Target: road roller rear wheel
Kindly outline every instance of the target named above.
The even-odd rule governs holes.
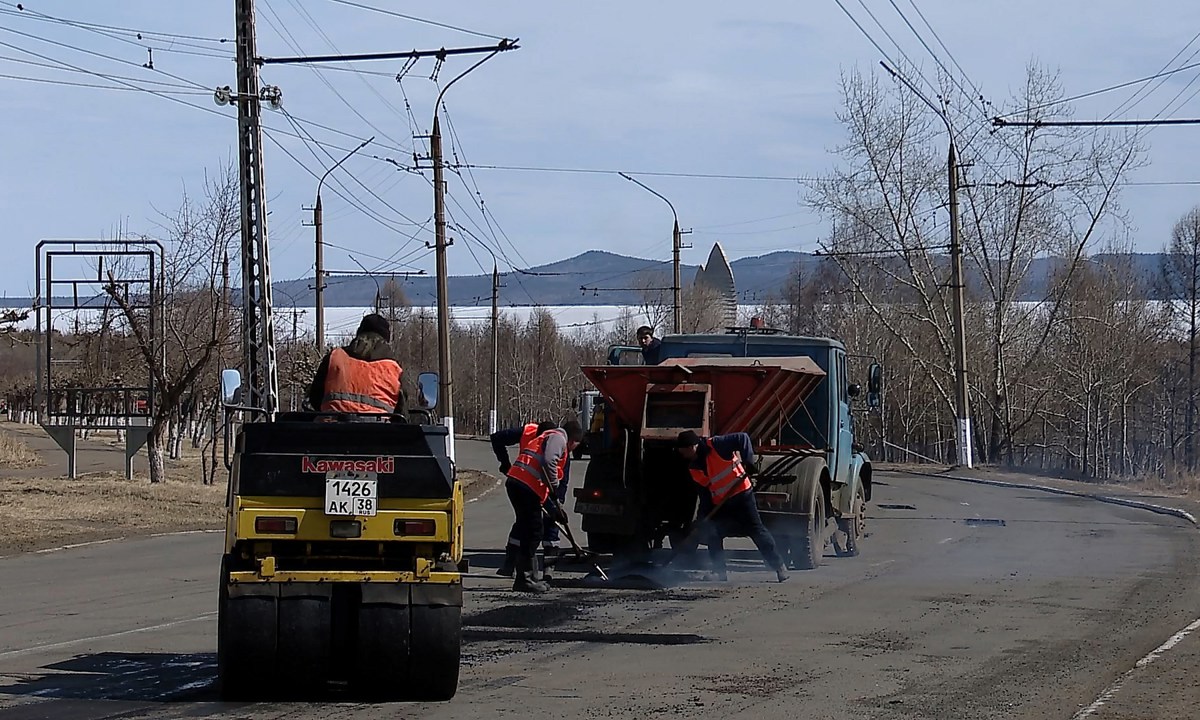
[[[414,700],[443,701],[453,698],[456,693],[459,678],[462,636],[461,623],[461,608],[450,606],[412,606],[411,611],[412,622],[411,635],[412,669],[411,678]]]

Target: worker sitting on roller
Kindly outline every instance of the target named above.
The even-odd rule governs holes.
[[[506,477],[512,467],[507,448],[516,444],[522,451],[537,437],[548,430],[556,428],[557,424],[552,421],[544,421],[540,423],[528,423],[521,427],[514,427],[497,431],[488,437],[499,464],[499,470]],[[557,556],[558,526],[550,516],[544,516],[543,521],[543,533],[542,540],[544,557],[548,566]],[[520,544],[519,538],[510,534],[505,550],[505,559],[496,574],[503,576],[513,577]],[[569,453],[564,455],[562,477],[556,495],[561,505],[566,502],[566,488],[569,478]]]
[[[764,525],[759,514],[749,476],[758,474],[750,436],[743,431],[704,439],[691,430],[679,433],[677,444],[678,451],[689,463],[689,469],[694,481],[701,486],[698,517],[704,518],[713,513],[706,533],[713,579],[725,581],[727,577],[723,539],[727,537],[750,537],[768,566],[775,570],[779,583],[788,580],[788,574],[770,533]]]
[[[509,535],[518,541],[514,590],[541,593],[549,590],[549,586],[539,579],[535,563],[538,544],[543,536],[542,510],[562,480],[566,464],[565,458],[583,437],[582,426],[576,421],[568,421],[563,427],[546,430],[523,447],[507,473],[506,491],[515,513],[515,520]],[[555,520],[564,524],[569,520],[564,507],[556,502],[550,502],[547,508]]]
[[[387,319],[377,314],[368,314],[362,320],[353,339],[343,347],[333,349],[322,360],[308,390],[308,401],[313,408],[322,413],[385,414],[403,414],[403,394],[401,388],[402,369],[390,345],[390,326]]]

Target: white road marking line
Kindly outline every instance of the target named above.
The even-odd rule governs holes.
[[[37,554],[43,554],[84,547],[104,544],[126,539],[122,537],[71,544],[50,548],[33,551]]]
[[[148,632],[170,628],[207,619],[216,615],[218,611],[210,611],[195,617],[177,620],[152,626],[145,627],[65,641],[34,646],[21,649],[0,652],[0,659],[4,659],[41,651],[55,649],[94,641],[114,638],[134,634]]]
[[[938,544],[944,544],[953,541],[954,538],[950,537],[948,537],[939,541]]]
[[[172,531],[166,532],[154,533],[147,536],[152,538],[172,536],[198,534],[207,534],[224,533],[225,529],[200,529],[198,530]]]
[[[1138,670],[1148,665],[1183,641],[1188,635],[1200,628],[1200,617],[1172,636],[1168,640],[1135,663],[1134,667],[1123,674],[1115,681],[1098,697],[1096,701],[1073,716],[1071,720],[1080,720],[1095,714],[1107,703],[1112,700],[1125,682]]]
[[[496,479],[493,485],[487,489],[477,496],[473,498],[467,500],[468,503],[473,503],[481,499],[502,485],[501,481],[498,479]]]

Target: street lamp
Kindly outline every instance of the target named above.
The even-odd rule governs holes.
[[[512,49],[513,45],[503,42],[490,53],[454,78],[441,89],[434,103],[433,121],[430,139],[434,179],[436,283],[438,318],[439,402],[443,408],[443,423],[448,429],[448,451],[451,461],[455,461],[454,442],[454,413],[450,353],[448,291],[447,245],[445,211],[445,189],[441,133],[438,109],[447,90],[463,77],[502,51]]]
[[[638,180],[620,171],[620,176],[636,184],[666,202],[670,208],[674,217],[673,234],[673,332],[677,334],[682,332],[681,307],[681,272],[680,268],[681,234],[677,213],[672,203],[664,196]]]
[[[322,226],[322,214],[321,189],[325,180],[331,172],[368,144],[374,140],[374,135],[358,145],[335,164],[326,170],[319,180],[317,188],[314,210],[315,244],[315,297],[316,347],[319,352],[323,352],[325,348],[324,341],[324,301],[323,292],[325,287],[324,276]]]
[[[898,80],[928,106],[944,124],[949,138],[948,161],[948,179],[950,243],[952,266],[952,299],[954,327],[956,391],[956,434],[959,465],[969,468],[973,466],[968,387],[966,374],[965,357],[964,286],[958,212],[958,187],[957,156],[952,127],[946,114],[925,97],[908,79],[880,60],[881,66],[894,78]]]

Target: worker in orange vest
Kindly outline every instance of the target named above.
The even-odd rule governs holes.
[[[556,428],[557,424],[552,421],[543,421],[539,423],[528,423],[521,427],[515,427],[499,430],[489,436],[490,443],[498,461],[501,475],[507,476],[512,466],[507,448],[513,445],[518,445],[519,451],[523,450],[537,437],[548,430]],[[510,534],[505,550],[505,557],[496,574],[511,578],[515,571],[520,542],[516,535]],[[547,517],[543,522],[544,527],[543,546],[549,534],[548,528],[558,529],[552,519]],[[566,473],[564,469],[564,480],[560,487],[560,491],[566,485]],[[563,493],[559,491],[558,496],[562,503]]]
[[[562,480],[566,457],[583,438],[583,429],[576,420],[566,422],[563,427],[546,430],[522,448],[507,474],[506,491],[515,513],[515,520],[509,536],[517,540],[516,575],[513,590],[542,593],[549,591],[549,586],[539,579],[536,567],[537,547],[543,535],[542,510]],[[554,503],[548,508],[554,519],[564,524],[569,520],[562,504]]]
[[[689,430],[681,432],[677,439],[678,452],[688,461],[688,467],[694,481],[701,486],[698,516],[704,518],[716,507],[716,511],[707,530],[709,555],[712,567],[712,579],[727,581],[727,574],[723,541],[725,537],[751,537],[767,565],[775,571],[779,582],[784,582],[789,576],[771,535],[763,523],[758,511],[749,476],[758,472],[750,436],[743,432],[704,438]]]
[[[401,387],[402,370],[390,345],[390,326],[387,319],[377,314],[368,314],[362,320],[353,339],[346,346],[333,349],[322,359],[308,391],[309,404],[316,410],[325,413],[383,414],[403,414],[403,395]]]

